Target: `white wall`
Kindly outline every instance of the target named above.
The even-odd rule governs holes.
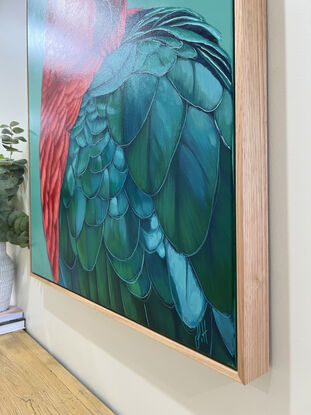
[[[17,302],[26,312],[28,331],[119,415],[222,415],[228,413],[235,415],[311,415],[311,355],[310,350],[311,334],[309,316],[309,297],[311,290],[311,173],[310,169],[311,139],[309,124],[311,119],[310,95],[311,91],[311,56],[310,52],[311,32],[311,0],[269,0],[269,112],[270,148],[271,329],[272,368],[269,373],[246,387],[237,384],[166,347],[124,326],[28,276],[29,268],[26,251],[13,250],[18,261]],[[0,0],[0,123],[15,118],[26,123],[26,90],[25,9],[23,0]]]

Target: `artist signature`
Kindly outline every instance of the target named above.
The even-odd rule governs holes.
[[[197,350],[199,350],[202,344],[208,344],[208,338],[207,334],[208,334],[206,327],[206,323],[204,319],[203,322],[201,322],[197,328],[197,332],[195,338],[195,345]]]

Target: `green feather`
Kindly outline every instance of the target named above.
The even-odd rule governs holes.
[[[145,268],[144,267],[141,273],[137,279],[133,282],[127,284],[127,286],[129,290],[133,295],[139,299],[145,299],[149,296],[151,289],[151,283],[147,272]]]
[[[103,225],[97,226],[89,226],[85,224],[77,240],[77,250],[80,261],[83,268],[87,271],[91,271],[94,269],[96,262],[102,243]]]
[[[121,261],[117,259],[110,255],[109,258],[114,270],[119,277],[126,282],[132,282],[136,281],[140,274],[141,274],[144,262],[144,251],[139,244],[137,248],[129,259]]]
[[[157,192],[162,185],[169,168],[174,153],[178,145],[186,113],[184,103],[176,91],[166,78],[161,78],[158,87],[150,113],[146,122],[142,130],[136,139],[126,151],[126,157],[131,175],[137,185],[147,194],[153,194]],[[170,116],[174,113],[174,117]]]
[[[228,147],[231,148],[233,139],[234,131],[233,124],[234,126],[234,113],[233,102],[231,94],[225,89],[223,98],[221,103],[215,112],[215,117],[216,123],[221,135],[225,142]]]
[[[135,216],[131,209],[129,209],[126,214],[119,219],[114,219],[109,216],[108,215],[104,223],[104,238],[105,244],[110,253],[116,258],[120,260],[125,260],[130,258],[133,254],[137,247],[139,239],[140,223],[139,219]]]
[[[154,199],[155,209],[165,234],[177,251],[192,256],[202,245],[206,237],[210,221],[213,205],[217,182],[219,149],[220,139],[212,117],[208,114],[190,107],[180,145],[177,151],[164,186]]]
[[[106,308],[110,308],[110,299],[108,281],[108,276],[107,265],[108,259],[104,248],[102,244],[95,267],[96,272],[96,276],[98,295],[98,302]]]
[[[222,142],[220,156],[220,166],[216,198],[208,236],[201,250],[191,258],[191,262],[202,287],[207,298],[218,310],[227,313],[231,313],[233,309],[235,264],[234,257],[234,207],[233,177],[232,164],[232,153]]]

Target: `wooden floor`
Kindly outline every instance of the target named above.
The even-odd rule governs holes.
[[[20,331],[0,336],[0,415],[114,415],[111,411],[102,403],[47,352],[24,331]]]

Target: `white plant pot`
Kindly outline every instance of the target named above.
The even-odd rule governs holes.
[[[11,259],[6,252],[6,243],[0,242],[0,312],[6,311],[9,308],[12,291],[14,278],[14,265]]]

